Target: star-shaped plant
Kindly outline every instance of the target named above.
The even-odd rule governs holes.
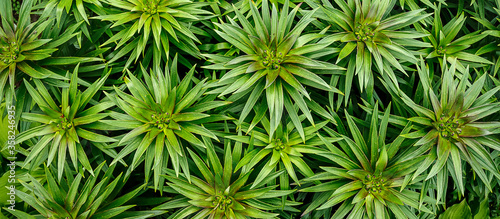
[[[56,219],[79,218],[83,219],[98,218],[112,218],[114,217],[125,218],[129,216],[142,217],[149,217],[163,214],[167,211],[130,211],[137,205],[123,205],[137,196],[144,190],[145,184],[141,185],[120,197],[116,198],[116,191],[122,189],[125,184],[121,174],[116,177],[113,176],[114,167],[108,167],[105,172],[100,173],[106,163],[101,163],[95,170],[94,176],[89,176],[85,177],[81,174],[64,178],[58,182],[54,178],[50,168],[45,167],[45,178],[47,185],[45,186],[28,174],[31,183],[21,182],[24,188],[30,189],[32,194],[28,194],[22,191],[16,190],[16,195],[20,197],[25,203],[33,207],[40,214],[36,215],[30,214],[17,210],[5,209],[18,218],[32,219],[37,218],[51,218]]]
[[[467,49],[473,44],[481,40],[489,34],[483,33],[479,30],[462,36],[454,41],[455,38],[463,28],[466,22],[466,18],[463,13],[459,16],[455,17],[443,26],[440,15],[441,7],[441,2],[435,12],[434,19],[434,23],[430,32],[424,28],[417,25],[418,29],[424,33],[428,33],[428,36],[423,39],[432,44],[432,48],[426,48],[422,50],[429,55],[425,58],[429,59],[437,57],[441,66],[445,56],[446,57],[446,61],[450,63],[456,59],[460,60],[456,63],[458,71],[463,72],[468,64],[472,64],[470,65],[482,66],[475,63],[484,64],[493,64],[492,62],[486,59],[467,51]]]
[[[328,121],[321,122],[313,126],[306,127],[301,131],[304,133],[299,133],[292,121],[284,122],[279,124],[274,136],[269,135],[270,125],[268,119],[265,117],[260,120],[262,127],[254,127],[246,122],[241,125],[242,131],[249,133],[247,136],[224,136],[227,138],[250,145],[257,147],[248,152],[237,165],[235,170],[242,168],[242,172],[245,173],[259,164],[265,164],[254,181],[252,187],[257,185],[263,180],[276,171],[282,170],[286,170],[287,176],[285,176],[288,182],[288,177],[300,185],[295,169],[299,169],[300,173],[306,177],[311,177],[314,173],[302,158],[304,154],[313,154],[324,153],[327,151],[317,146],[325,144],[321,140],[315,133],[326,125]],[[331,143],[340,139],[330,138],[326,137],[327,141]],[[305,141],[302,140],[301,135],[305,135]],[[305,120],[305,116],[301,116],[301,121]],[[302,129],[301,125],[298,129]]]
[[[114,35],[101,46],[111,43],[117,42],[116,50],[126,44],[120,51],[111,61],[116,60],[126,54],[130,54],[128,60],[126,67],[133,61],[137,61],[141,54],[149,53],[153,54],[155,66],[158,66],[162,56],[168,58],[171,43],[184,52],[196,57],[200,57],[200,52],[194,42],[200,42],[190,29],[191,22],[203,19],[202,15],[208,15],[211,13],[202,9],[208,3],[193,2],[190,0],[180,0],[176,1],[164,0],[104,0],[105,3],[119,9],[117,10],[107,10],[107,14],[95,17],[102,20],[115,22],[110,28],[120,27],[120,31]],[[153,38],[153,46],[146,50],[146,46],[150,41]]]
[[[17,81],[15,77],[17,73],[22,73],[27,75],[32,78],[42,79],[47,78],[63,79],[65,78],[51,71],[47,66],[56,65],[65,65],[96,61],[102,60],[98,58],[62,57],[58,57],[50,58],[60,45],[67,42],[76,35],[75,31],[81,23],[71,25],[65,30],[63,34],[57,36],[59,40],[45,38],[52,35],[54,23],[53,19],[47,19],[47,14],[42,14],[40,18],[35,22],[31,23],[32,8],[35,0],[25,0],[22,4],[19,18],[16,23],[13,14],[10,0],[0,2],[1,25],[0,32],[0,100],[4,95],[4,90],[8,80],[12,93],[14,90],[14,85]]]
[[[74,19],[78,22],[85,22],[88,24],[90,24],[88,17],[89,17],[87,10],[89,9],[93,11],[99,12],[103,6],[99,0],[48,0],[44,6],[44,14],[49,14],[55,12],[56,16],[57,25],[58,27],[63,24],[67,18]],[[86,24],[78,26],[87,38],[91,40],[89,28]],[[63,16],[64,11],[68,15],[74,15],[72,16]]]
[[[234,177],[232,154],[230,145],[225,148],[224,161],[224,166],[215,153],[214,145],[208,144],[207,150],[208,158],[208,162],[206,162],[193,152],[188,149],[191,156],[196,166],[203,177],[191,176],[190,182],[183,176],[175,177],[174,171],[169,171],[167,176],[163,176],[169,181],[168,186],[184,197],[174,199],[155,208],[152,210],[166,210],[174,208],[182,207],[183,209],[176,212],[173,216],[174,219],[179,219],[186,218],[190,215],[196,213],[192,218],[218,218],[222,219],[245,218],[274,218],[279,215],[267,211],[283,209],[288,210],[293,209],[287,200],[283,206],[280,198],[288,195],[294,192],[294,190],[273,190],[278,186],[263,186],[284,172],[279,173],[267,178],[254,189],[247,184],[251,171],[244,174],[240,174],[235,180],[230,180]]]
[[[343,68],[314,59],[331,53],[322,51],[329,44],[306,44],[323,35],[317,33],[302,35],[303,31],[309,23],[313,21],[312,15],[315,11],[310,11],[301,18],[293,28],[294,18],[300,6],[300,3],[289,13],[289,4],[286,0],[280,14],[273,3],[271,12],[269,8],[268,1],[264,0],[261,7],[262,15],[258,10],[254,3],[250,3],[250,11],[252,20],[247,19],[250,15],[245,15],[238,9],[233,6],[238,22],[228,16],[229,23],[214,23],[219,29],[214,32],[245,54],[231,57],[207,54],[208,60],[216,64],[205,66],[206,69],[230,70],[221,77],[216,85],[223,86],[211,92],[222,96],[233,93],[229,99],[235,101],[243,98],[245,94],[250,94],[240,115],[239,120],[243,122],[265,91],[270,117],[270,134],[273,134],[282,116],[285,103],[295,101],[311,123],[314,123],[310,112],[304,98],[311,99],[304,85],[327,91],[340,92],[325,82],[323,78],[310,70],[317,69],[328,69],[330,73]],[[292,113],[290,109],[286,108],[287,112]]]
[[[83,20],[89,24],[87,12],[84,10],[89,7],[85,4],[90,4],[95,5],[102,8],[102,4],[97,0],[48,0],[45,6],[46,11],[50,12],[54,9],[56,9],[56,17],[59,25],[60,21],[64,11],[68,14],[72,11],[74,15],[78,22]]]
[[[332,218],[346,218],[348,213],[348,218],[385,218],[389,211],[398,218],[408,218],[404,215],[409,213],[412,207],[428,213],[433,213],[424,205],[419,204],[419,193],[413,191],[404,179],[406,175],[418,169],[418,165],[425,157],[412,154],[405,154],[401,156],[396,156],[396,152],[400,149],[403,137],[399,137],[389,144],[385,143],[390,110],[390,105],[385,112],[379,125],[377,103],[375,105],[368,130],[359,128],[349,114],[345,112],[348,125],[353,138],[339,134],[332,130],[327,130],[332,136],[344,138],[336,143],[340,144],[340,149],[327,142],[324,143],[330,151],[323,155],[340,166],[321,167],[324,171],[304,180],[306,182],[313,182],[319,180],[326,182],[299,190],[303,192],[320,192],[321,196],[315,196],[309,207],[302,214],[306,214],[315,209],[322,210],[340,204],[339,210],[335,212]],[[403,129],[402,135],[409,131],[409,127]],[[426,197],[423,202],[427,202],[430,198]]]
[[[400,30],[431,15],[422,13],[424,9],[414,10],[402,13],[389,17],[389,13],[393,7],[389,0],[377,1],[346,0],[334,0],[339,9],[334,8],[332,4],[325,1],[317,16],[338,28],[340,32],[334,32],[334,34],[327,37],[322,41],[330,42],[341,41],[340,48],[342,48],[337,59],[337,63],[346,58],[349,60],[345,89],[346,99],[349,95],[354,75],[358,74],[358,79],[361,90],[367,88],[368,95],[371,96],[373,91],[374,81],[372,66],[374,64],[380,74],[388,74],[393,83],[397,85],[397,78],[391,68],[393,66],[405,74],[405,68],[399,63],[404,62],[416,63],[417,59],[414,55],[415,52],[410,50],[411,47],[424,47],[431,46],[415,39],[426,35],[411,29]]]
[[[42,123],[19,134],[16,138],[16,143],[21,143],[29,139],[40,137],[36,144],[30,148],[30,152],[27,156],[24,165],[28,165],[32,161],[36,161],[35,165],[30,165],[30,168],[34,168],[41,164],[41,162],[46,161],[49,167],[57,155],[58,180],[61,179],[68,151],[75,170],[80,170],[82,165],[88,172],[93,173],[92,168],[81,144],[81,139],[85,139],[93,142],[112,142],[117,140],[88,130],[94,128],[96,122],[108,116],[107,112],[106,114],[101,112],[115,105],[108,101],[104,101],[91,107],[87,107],[92,98],[105,82],[109,74],[98,80],[90,86],[84,92],[78,91],[78,65],[72,74],[70,86],[62,88],[62,91],[56,91],[51,95],[44,84],[39,79],[33,79],[36,89],[26,79],[24,82],[29,93],[40,110],[34,110],[30,113],[25,112],[21,116],[22,119],[30,122]],[[55,104],[57,100],[60,104]]]
[[[500,180],[500,173],[491,156],[485,146],[498,151],[498,143],[487,135],[500,133],[500,121],[480,122],[479,120],[500,111],[500,103],[491,103],[489,99],[499,91],[500,87],[492,89],[482,95],[481,94],[486,78],[489,74],[482,74],[471,86],[468,80],[469,76],[467,68],[459,83],[455,81],[455,67],[457,62],[455,58],[450,67],[445,64],[442,68],[443,73],[440,93],[436,94],[432,87],[428,89],[432,109],[417,105],[406,94],[401,93],[402,100],[419,115],[408,120],[415,122],[417,131],[403,136],[420,139],[414,145],[425,148],[428,153],[426,160],[413,175],[413,179],[432,166],[425,180],[429,179],[439,173],[447,177],[438,177],[438,184],[443,185],[443,180],[447,178],[449,172],[455,180],[462,195],[465,193],[463,181],[462,168],[462,160],[466,161],[491,191],[490,179],[483,170],[487,170]],[[429,80],[428,69],[422,64],[421,80]],[[444,191],[438,187],[438,201]],[[454,169],[445,168],[446,164]]]
[[[131,95],[115,87],[116,95],[106,94],[126,114],[114,113],[110,115],[116,120],[107,120],[103,122],[118,129],[131,130],[117,142],[117,146],[126,145],[115,158],[111,165],[117,162],[127,155],[135,151],[133,159],[127,175],[145,158],[145,176],[148,181],[150,170],[154,169],[154,187],[161,185],[159,176],[170,158],[177,175],[181,167],[189,179],[188,159],[183,148],[188,144],[181,141],[182,139],[199,148],[206,147],[203,143],[195,134],[217,139],[213,132],[205,128],[202,124],[208,122],[222,120],[228,118],[221,115],[211,115],[206,113],[211,109],[228,104],[228,101],[214,101],[213,98],[200,99],[205,92],[206,88],[205,80],[198,82],[194,87],[192,84],[195,65],[180,82],[177,70],[177,55],[170,68],[163,72],[156,68],[149,73],[142,67],[142,73],[145,83],[141,81],[129,72],[125,80],[126,85]]]

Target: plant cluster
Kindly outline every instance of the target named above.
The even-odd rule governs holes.
[[[0,5],[0,155],[1,218],[208,218],[212,219],[287,218],[319,219],[324,218],[465,218],[500,218],[500,0],[451,1],[427,0],[238,0],[1,0]],[[7,202],[10,189],[15,191],[15,206]]]

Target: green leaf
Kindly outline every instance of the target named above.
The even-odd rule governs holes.
[[[376,167],[375,172],[375,174],[379,173],[383,171],[387,165],[388,161],[388,157],[386,148],[385,146],[381,149],[380,154],[380,156],[377,161],[375,167]]]
[[[24,162],[24,164],[25,166],[30,163],[30,161],[34,159],[35,157],[39,155],[41,151],[45,149],[45,145],[46,147],[50,141],[52,141],[55,136],[55,134],[53,135],[45,135],[39,140],[35,146],[33,146],[31,150],[29,155]]]
[[[357,193],[359,191],[352,191],[348,192],[344,192],[330,199],[318,208],[317,210],[320,210],[331,207],[349,198]]]
[[[450,219],[459,218],[468,219],[472,219],[472,215],[470,207],[469,207],[464,198],[460,203],[459,203],[452,206],[446,210],[443,214],[439,216],[439,219]]]
[[[458,135],[461,137],[476,137],[483,136],[491,134],[488,130],[476,127],[474,127],[470,125],[465,125],[460,127],[461,131],[462,132]]]
[[[480,202],[479,210],[477,212],[474,216],[474,219],[489,219],[490,217],[489,218],[490,213],[489,204],[488,198],[485,198],[484,200]]]
[[[205,118],[210,116],[210,115],[202,113],[177,113],[172,116],[173,120],[177,122],[184,121],[191,121],[200,119]]]
[[[98,134],[93,132],[88,131],[84,129],[80,128],[77,127],[76,131],[79,137],[95,142],[113,142],[117,141],[116,139],[103,135]]]
[[[32,219],[36,219],[37,218],[29,214],[19,210],[13,210],[9,208],[5,207],[3,207],[4,210],[10,213],[18,218]]]

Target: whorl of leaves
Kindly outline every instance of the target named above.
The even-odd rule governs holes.
[[[0,201],[0,218],[160,218],[177,219],[190,218],[235,219],[258,218],[314,219],[329,218],[500,219],[500,0],[445,1],[441,0],[217,0],[0,0]]]

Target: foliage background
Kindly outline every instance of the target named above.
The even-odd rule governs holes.
[[[264,0],[259,1],[189,0],[1,0],[0,73],[2,167],[0,200],[7,200],[9,120],[6,107],[15,105],[16,137],[16,211],[9,210],[6,202],[2,201],[1,218],[366,218],[500,218],[500,93],[500,0],[455,1],[433,0],[308,0],[304,1]]]

